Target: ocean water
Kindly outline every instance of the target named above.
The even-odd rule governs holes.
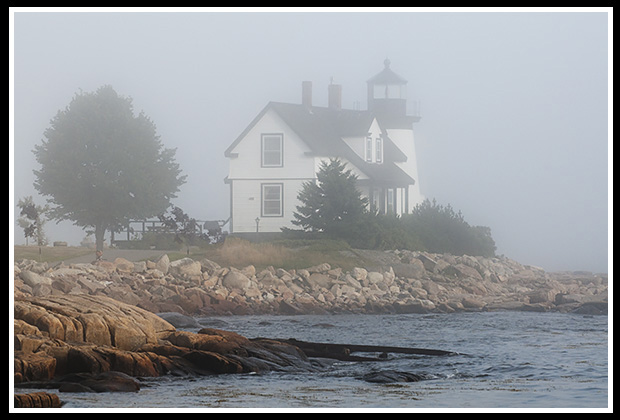
[[[456,352],[449,356],[429,356],[390,354],[387,360],[379,362],[333,362],[314,372],[272,372],[264,374],[242,374],[187,378],[166,377],[142,379],[142,389],[136,393],[61,393],[66,408],[163,409],[201,410],[212,409],[355,409],[374,410],[397,409],[586,409],[614,407],[608,389],[608,317],[552,313],[506,312],[482,312],[478,313],[386,315],[241,316],[197,319],[205,326],[235,331],[247,337],[292,338],[305,341],[431,348]],[[424,379],[417,382],[383,384],[367,382],[362,376],[375,371],[392,369],[421,375]]]

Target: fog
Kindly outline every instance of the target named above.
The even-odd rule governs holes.
[[[329,80],[342,85],[343,108],[366,108],[366,81],[382,70],[385,57],[390,59],[392,69],[408,81],[407,100],[420,102],[422,119],[415,127],[421,194],[461,211],[468,224],[490,226],[498,254],[549,270],[608,271],[611,239],[611,160],[609,46],[608,9],[551,9],[547,12],[482,10],[473,12],[406,9],[395,12],[391,9],[343,9],[339,12],[278,10],[233,12],[226,9],[169,9],[135,9],[84,13],[85,9],[15,9],[13,15],[10,92],[10,229],[10,242],[24,244],[23,230],[14,226],[17,200],[32,195],[36,204],[45,204],[32,185],[37,164],[32,151],[58,111],[65,108],[78,91],[91,92],[108,83],[121,95],[132,97],[135,113],[142,111],[154,121],[165,148],[177,148],[176,159],[187,179],[174,203],[192,217],[205,221],[229,218],[229,187],[223,183],[229,167],[224,151],[269,101],[301,103],[301,81],[313,81],[313,104],[326,107]],[[86,234],[70,223],[47,222],[46,233],[50,241],[64,241],[77,246]]]

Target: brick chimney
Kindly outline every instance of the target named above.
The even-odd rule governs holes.
[[[303,81],[302,84],[302,105],[309,107],[313,106],[312,105],[312,82],[310,81]]]
[[[341,108],[342,90],[342,86],[337,84],[330,83],[328,86],[328,107],[331,109],[340,110]]]

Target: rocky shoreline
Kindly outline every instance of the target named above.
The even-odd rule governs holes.
[[[14,307],[14,382],[17,389],[56,389],[60,392],[137,392],[140,388],[140,378],[170,375],[185,377],[214,374],[260,372],[289,369],[308,371],[317,367],[297,346],[268,339],[249,339],[232,332],[209,328],[204,328],[196,333],[181,331],[155,314],[108,297],[82,294],[39,297],[23,295],[16,297]],[[43,393],[16,394],[15,407],[31,407],[27,404],[55,404],[56,398],[39,398]]]
[[[607,275],[584,272],[546,272],[539,268],[520,264],[507,258],[490,258],[405,251],[372,252],[372,267],[357,267],[347,272],[326,263],[293,271],[270,267],[259,271],[252,265],[243,268],[223,267],[208,259],[196,260],[186,258],[171,262],[165,254],[156,261],[131,262],[122,258],[111,261],[99,261],[89,264],[51,265],[24,259],[14,265],[14,287],[16,295],[50,296],[64,294],[104,295],[155,313],[176,312],[192,316],[263,314],[370,313],[414,313],[505,310],[578,312],[592,314],[607,314]]]
[[[266,339],[249,339],[235,333],[205,327],[196,332],[181,331],[171,315],[194,316],[261,314],[374,313],[415,313],[508,310],[573,312],[589,314],[607,314],[607,276],[588,273],[551,273],[507,259],[444,255],[403,251],[373,254],[373,264],[346,271],[328,264],[288,271],[271,267],[258,271],[252,266],[239,269],[221,266],[207,259],[198,261],[187,258],[171,262],[165,254],[156,261],[131,262],[121,258],[84,264],[50,264],[24,260],[14,263],[14,382],[17,388],[55,389],[59,392],[134,392],[140,389],[139,378],[167,375],[185,376],[284,370],[308,371],[325,368],[325,358],[349,357],[349,348],[340,348],[337,355],[308,356],[298,343]],[[61,403],[54,393],[15,393],[15,407],[59,407]],[[379,380],[414,380],[413,375],[403,374],[383,377]]]

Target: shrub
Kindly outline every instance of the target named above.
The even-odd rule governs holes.
[[[301,230],[283,228],[286,237],[293,238],[335,239],[344,241],[353,248],[372,249],[396,249],[425,250],[429,252],[489,256],[494,256],[496,247],[488,227],[471,226],[465,221],[461,212],[454,211],[450,205],[445,206],[426,200],[414,208],[412,213],[400,216],[379,214],[368,210],[368,201],[356,187],[357,178],[339,159],[332,159],[328,162],[323,162],[317,174],[317,182],[306,182],[298,195],[301,204],[294,213],[293,225],[299,226]]]
[[[491,236],[491,228],[480,226],[471,226],[465,221],[461,212],[455,212],[450,205],[445,206],[437,204],[435,200],[431,202],[427,199],[416,207],[411,214],[403,216],[404,229],[412,235],[416,236],[428,252],[441,253],[448,253],[456,255],[475,255],[491,257],[495,255],[496,246]]]

